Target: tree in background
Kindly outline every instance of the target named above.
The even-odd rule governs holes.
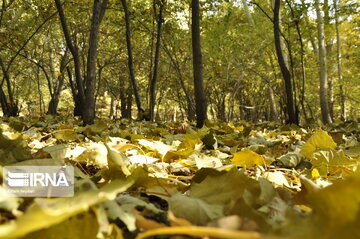
[[[191,27],[192,35],[192,41],[193,63],[193,67],[194,89],[195,93],[196,113],[196,122],[197,120],[196,127],[201,128],[204,124],[204,122],[207,117],[207,110],[205,94],[204,93],[203,80],[202,76],[203,72],[202,57],[201,53],[200,34],[200,11],[199,0],[191,0],[192,18],[192,23]]]
[[[75,111],[74,115],[81,115],[85,125],[94,123],[95,113],[95,100],[96,70],[96,59],[98,43],[99,27],[104,15],[108,0],[94,0],[93,7],[93,11],[91,20],[91,24],[89,42],[89,46],[87,60],[86,75],[84,81],[81,75],[81,68],[80,58],[77,47],[73,44],[73,40],[71,38],[64,12],[60,0],[55,0],[59,15],[67,46],[72,54],[74,62],[76,84],[77,92],[74,96],[75,102]]]
[[[315,0],[315,4],[317,19],[318,41],[318,47],[319,51],[318,60],[319,64],[320,86],[320,106],[321,110],[322,120],[324,124],[331,124],[332,122],[328,98],[328,86],[327,61],[325,43],[324,25],[322,13],[320,5],[320,0]]]
[[[158,80],[159,63],[160,57],[161,42],[162,26],[164,22],[163,13],[165,4],[165,0],[162,0],[158,1],[154,0],[153,5],[154,13],[157,24],[156,40],[155,49],[154,63],[152,76],[150,81],[149,92],[150,97],[149,102],[150,100],[149,107],[149,116],[151,121],[155,120],[154,119],[154,113],[156,101],[156,84]],[[159,8],[158,12],[157,14],[157,8]],[[159,5],[158,7],[156,6]]]
[[[286,96],[286,110],[288,118],[286,122],[297,124],[299,123],[298,118],[296,114],[295,105],[293,95],[292,77],[287,64],[284,58],[284,53],[281,45],[280,20],[280,0],[275,0],[274,5],[274,17],[273,21],[274,27],[274,39],[276,49],[276,53],[284,82],[285,86]]]
[[[1,78],[0,100],[3,114],[8,116],[15,115],[69,114],[74,105],[74,114],[83,117],[83,108],[88,107],[90,117],[122,117],[130,119],[138,113],[154,111],[152,118],[156,120],[195,120],[196,101],[209,110],[203,110],[210,120],[232,121],[243,120],[256,122],[267,121],[290,122],[288,100],[293,98],[294,112],[300,124],[317,123],[322,117],[319,96],[320,65],[316,10],[315,2],[287,0],[279,8],[279,32],[280,46],[291,85],[287,87],[278,60],[275,38],[273,7],[267,0],[246,1],[224,0],[201,2],[201,54],[202,72],[193,68],[199,66],[191,44],[192,32],[192,4],[185,0],[167,1],[160,18],[161,0],[137,0],[127,1],[127,10],[120,6],[120,1],[108,1],[106,13],[98,29],[97,44],[91,43],[90,39],[94,10],[94,1],[60,1],[68,31],[68,38],[64,33],[54,0],[33,0],[29,1],[3,1],[1,6],[0,57],[2,66],[0,70]],[[359,86],[358,82],[359,66],[358,14],[359,5],[349,0],[327,1],[320,5],[324,14],[324,31],[328,81],[327,88],[330,116],[345,119],[345,113],[349,120],[358,118]],[[203,100],[198,100],[198,71],[202,78]],[[137,90],[132,85],[135,78]],[[90,54],[95,44],[97,49]],[[138,99],[143,99],[138,108]],[[292,98],[286,95],[292,91]],[[150,114],[142,118],[150,119]]]
[[[126,28],[126,43],[128,56],[128,67],[129,75],[131,82],[133,90],[133,94],[134,94],[138,112],[139,115],[143,113],[144,111],[142,107],[139,90],[138,84],[135,77],[134,67],[133,60],[133,53],[131,39],[131,35],[130,16],[129,11],[126,0],[121,0],[124,11],[125,24]],[[122,102],[126,101],[124,96],[122,96]],[[123,114],[124,115],[126,114],[124,109]],[[122,84],[124,83],[119,83]]]

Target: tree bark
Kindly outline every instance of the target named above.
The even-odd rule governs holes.
[[[164,21],[163,16],[163,10],[165,2],[164,0],[160,0],[159,3],[159,13],[157,16],[156,9],[156,0],[154,0],[154,13],[156,18],[157,24],[157,31],[156,44],[154,62],[154,67],[149,89],[150,97],[149,96],[150,106],[149,108],[150,112],[150,120],[154,122],[154,113],[156,102],[156,86],[158,75],[158,70],[160,54],[161,40],[162,25]]]
[[[341,115],[341,120],[346,121],[347,117],[346,108],[346,104],[343,86],[342,67],[341,43],[341,42],[339,26],[338,7],[340,3],[341,0],[334,0],[335,16],[336,40],[337,38],[337,52],[336,56],[337,62],[337,68],[338,78],[340,99]]]
[[[124,77],[120,77],[119,80],[120,86],[119,84],[120,94],[120,108],[121,118],[128,118],[127,116],[126,105],[127,107],[126,100],[127,102],[126,94],[125,83],[125,79]]]
[[[255,23],[252,17],[248,8],[248,6],[246,0],[242,0],[242,4],[244,9],[244,11],[247,17],[250,24],[250,25],[254,26],[255,24]]]
[[[60,97],[61,91],[63,90],[64,78],[64,71],[66,67],[67,50],[64,55],[62,57],[60,65],[60,75],[56,76],[53,64],[53,62],[51,59],[51,66],[52,76],[54,79],[57,78],[57,80],[52,93],[51,94],[52,90],[50,92],[51,99],[49,103],[48,108],[47,114],[53,115],[57,115],[57,109]],[[49,85],[49,90],[51,89],[51,85]]]
[[[139,88],[136,80],[135,75],[133,63],[132,46],[131,39],[131,35],[130,18],[126,0],[121,0],[123,8],[124,8],[125,19],[126,31],[126,38],[128,57],[128,63],[129,75],[131,82],[134,94],[138,112],[140,115],[143,111],[139,92]]]
[[[204,124],[204,122],[207,117],[207,112],[206,99],[204,91],[202,73],[203,69],[202,60],[201,48],[200,37],[200,11],[199,0],[191,0],[192,18],[192,23],[191,27],[192,31],[192,41],[193,63],[193,68],[194,86],[195,96],[196,118],[196,127],[201,128]]]
[[[70,86],[73,98],[74,104],[74,111],[73,115],[76,116],[81,116],[81,102],[79,94],[77,93],[75,85],[72,78],[73,78],[72,75],[70,68],[71,67],[66,67],[67,72]]]
[[[163,44],[163,47],[165,52],[168,56],[178,76],[179,82],[181,87],[184,92],[186,99],[187,103],[187,107],[183,107],[186,108],[187,117],[189,121],[193,121],[195,118],[195,108],[193,102],[193,100],[188,91],[186,88],[183,75],[180,68],[178,60],[173,57],[169,49],[166,45],[167,44]]]
[[[0,60],[0,65],[2,70],[3,76],[3,81],[2,81],[0,86],[1,90],[1,103],[4,116],[18,116],[19,112],[18,106],[16,102],[15,102],[13,98],[13,94],[11,86],[10,77],[8,71],[9,67],[6,69],[4,64],[3,63],[1,57]],[[6,96],[2,88],[2,86],[4,81],[4,79],[7,85],[8,94],[9,98],[9,102],[7,102]]]
[[[327,64],[325,44],[325,40],[324,27],[323,18],[320,7],[320,3],[319,0],[315,0],[316,13],[317,17],[318,40],[319,51],[318,60],[319,64],[320,86],[320,104],[323,124],[330,124],[333,122],[332,121],[328,99],[328,93],[327,70]]]
[[[75,74],[75,79],[76,83],[77,93],[73,92],[74,96],[75,96],[74,100],[75,107],[78,106],[83,106],[85,102],[85,94],[81,72],[80,56],[79,55],[78,50],[74,45],[72,41],[68,27],[67,21],[65,16],[64,11],[60,2],[60,0],[55,0],[55,2],[58,12],[61,24],[65,39],[67,47],[68,47],[73,57]],[[74,109],[74,113],[76,113],[77,114],[80,109]],[[78,116],[76,115],[74,114],[74,116]]]
[[[300,28],[300,17],[296,16],[294,11],[289,0],[286,0],[287,3],[291,11],[292,17],[295,21],[295,25],[298,37],[298,39],[300,46],[300,51],[301,71],[301,76],[302,82],[300,90],[300,97],[299,95],[300,100],[300,104],[304,115],[305,121],[306,123],[308,120],[308,118],[305,106],[305,87],[306,77],[305,60],[304,56],[305,54],[304,45],[302,36]]]
[[[89,47],[87,61],[87,72],[85,84],[86,84],[85,99],[85,105],[83,105],[83,121],[85,125],[94,123],[95,115],[95,96],[96,74],[96,60],[98,44],[98,40],[100,24],[104,16],[108,0],[94,0],[93,14],[92,16],[90,34],[89,43]]]
[[[111,96],[110,109],[109,118],[111,119],[115,119],[116,117],[116,101],[114,96],[112,94]]]
[[[129,88],[127,93],[126,108],[125,118],[131,119],[132,117],[132,105],[133,95],[131,91],[131,88]]]
[[[313,48],[314,53],[317,57],[318,55],[318,47],[316,43],[315,39],[311,31],[311,24],[308,16],[307,11],[304,13],[304,17],[306,25],[309,30],[309,35],[311,44]],[[306,8],[305,0],[301,0],[302,6],[305,10]]]
[[[269,101],[270,107],[269,120],[272,121],[278,121],[278,111],[277,111],[275,99],[273,90],[269,82],[268,87],[268,92],[270,103]]]
[[[334,91],[334,80],[330,73],[327,78],[328,84],[328,98],[329,104],[328,102],[330,114],[331,119],[335,118],[334,117],[334,104],[335,100]],[[326,35],[329,30],[330,27],[329,2],[328,0],[323,0],[323,8],[324,16],[323,20],[324,26],[324,35]],[[325,38],[325,42],[326,56],[327,59],[332,59],[332,48],[333,44],[330,38]],[[327,71],[332,72],[328,68]]]
[[[278,61],[283,78],[285,86],[286,95],[287,115],[287,123],[291,123],[298,124],[298,120],[296,116],[295,109],[294,101],[293,99],[292,78],[290,72],[286,64],[284,56],[284,53],[281,46],[280,31],[280,0],[275,0],[274,9],[274,21],[273,19],[274,27],[274,33],[276,52],[278,59]]]
[[[5,116],[10,116],[8,112],[9,112],[7,99],[6,98],[4,91],[3,90],[1,86],[0,88],[0,102],[4,117]]]

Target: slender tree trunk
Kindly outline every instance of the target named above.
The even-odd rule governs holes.
[[[244,11],[248,19],[249,23],[253,26],[255,25],[255,23],[252,17],[248,8],[248,6],[246,0],[242,0],[242,4],[244,9]]]
[[[207,112],[206,99],[204,91],[202,73],[203,69],[202,60],[201,50],[200,35],[200,11],[199,0],[191,0],[192,16],[192,27],[191,25],[192,33],[192,40],[193,62],[193,66],[194,88],[195,93],[196,113],[196,127],[201,128],[204,124],[204,122],[207,117]]]
[[[165,52],[169,57],[172,64],[178,76],[179,82],[181,87],[184,92],[186,99],[187,103],[187,107],[186,113],[187,111],[187,117],[189,121],[191,121],[195,120],[195,111],[193,101],[187,89],[186,88],[183,75],[179,66],[179,62],[173,57],[165,43],[163,46]]]
[[[79,54],[78,50],[74,45],[71,38],[66,18],[60,0],[55,0],[55,2],[58,12],[62,28],[66,42],[66,44],[70,51],[73,57],[75,74],[75,79],[76,83],[77,93],[73,92],[75,95],[74,101],[75,107],[79,107],[80,105],[80,109],[78,109],[74,109],[74,116],[78,116],[78,112],[80,111],[83,106],[85,102],[85,93],[83,84],[83,80],[81,74],[81,67]]]
[[[8,71],[9,67],[6,69],[4,64],[3,63],[1,57],[0,60],[0,64],[2,71],[3,75],[3,79],[4,79],[7,85],[8,94],[9,100],[9,102],[7,102],[5,93],[4,92],[2,88],[3,84],[3,80],[0,86],[2,92],[0,93],[1,95],[0,97],[3,98],[1,101],[3,113],[6,116],[18,116],[19,112],[18,106],[14,100],[13,98],[13,94],[11,86],[10,77]],[[3,105],[4,103],[4,107]]]
[[[319,63],[320,87],[320,104],[323,124],[331,124],[332,122],[330,111],[330,109],[328,99],[328,93],[327,70],[327,62],[326,55],[325,42],[324,27],[323,18],[320,7],[320,2],[319,0],[315,0],[316,11],[317,17],[318,39],[319,51],[318,59]]]
[[[133,95],[131,91],[131,88],[129,88],[127,94],[126,107],[126,111],[125,118],[131,119],[132,117],[132,103]]]
[[[57,109],[60,97],[60,96],[62,89],[64,81],[64,79],[63,75],[59,75],[58,78],[57,85],[53,95],[49,103],[47,114],[53,115],[57,115]]]
[[[298,122],[295,111],[295,107],[293,97],[292,80],[291,75],[285,61],[284,54],[284,53],[281,46],[280,31],[280,0],[275,0],[274,9],[274,33],[276,52],[278,59],[278,61],[283,78],[285,86],[286,96],[287,114],[288,120],[287,118],[287,123],[293,123],[298,124]]]
[[[150,108],[149,106],[150,114],[150,120],[153,121],[154,119],[154,113],[156,102],[156,86],[158,75],[158,70],[160,54],[161,40],[162,25],[164,21],[163,16],[163,10],[165,2],[164,0],[160,0],[159,3],[159,12],[158,16],[155,10],[156,10],[156,0],[154,0],[154,14],[156,14],[157,28],[156,47],[155,52],[154,63],[154,67],[152,77],[151,79],[149,92],[150,94],[149,101],[150,99]]]
[[[334,0],[335,16],[336,40],[337,38],[337,53],[336,57],[337,61],[337,68],[338,78],[340,99],[341,115],[341,120],[346,121],[347,117],[346,108],[346,104],[343,86],[342,67],[342,63],[341,46],[341,42],[339,26],[338,7],[340,3],[341,0]]]
[[[47,114],[53,115],[57,115],[57,109],[60,97],[61,91],[63,90],[64,78],[64,71],[66,67],[67,50],[64,55],[62,57],[60,65],[60,75],[56,76],[53,64],[53,60],[51,58],[51,61],[50,66],[51,64],[52,78],[57,80],[53,91],[54,92],[50,91],[51,98],[50,102],[49,102]],[[52,88],[49,84],[49,90]]]
[[[270,104],[270,109],[269,120],[272,121],[278,121],[278,111],[277,111],[275,99],[273,90],[270,84],[268,84],[268,92]]]
[[[333,119],[334,117],[334,104],[335,100],[334,91],[334,80],[333,78],[329,76],[328,79],[328,95],[329,101],[328,105],[329,105],[330,118]]]
[[[305,103],[305,85],[306,79],[305,60],[304,56],[305,54],[304,45],[302,36],[299,23],[300,20],[295,20],[295,25],[297,33],[300,46],[300,51],[301,71],[301,76],[302,82],[301,80],[300,94],[299,98],[301,107],[304,115],[305,121],[306,122],[308,121],[308,117],[306,111],[304,101]],[[293,19],[300,19],[300,17],[295,16],[295,13],[293,9],[289,0],[286,0],[287,3],[291,11],[291,12]]]
[[[134,94],[138,112],[138,114],[142,114],[143,111],[139,91],[138,85],[135,76],[133,62],[132,48],[131,37],[130,18],[126,0],[121,0],[123,8],[124,8],[125,19],[126,31],[126,38],[128,57],[128,61],[129,75],[131,82]]]
[[[3,113],[4,116],[10,116],[9,114],[8,103],[4,92],[1,86],[0,89],[0,100],[1,106]]]
[[[69,67],[66,67],[67,72],[70,86],[74,102],[74,116],[81,116],[81,100],[79,95],[76,90],[76,88],[72,78],[73,78],[72,75],[71,71]]]
[[[278,111],[277,111],[275,99],[273,90],[271,84],[271,79],[267,80],[268,84],[268,92],[270,109],[269,114],[269,120],[272,121],[278,121]],[[248,6],[246,0],[242,0],[242,3],[249,22],[253,27],[255,27],[255,23],[248,8]],[[268,65],[265,61],[265,64],[264,64],[267,69]],[[272,62],[272,60],[269,61]],[[271,58],[271,55],[270,56]]]
[[[86,105],[83,105],[83,118],[84,124],[93,124],[95,117],[95,96],[96,74],[96,60],[98,43],[98,39],[100,24],[104,16],[108,0],[94,0],[93,14],[92,16],[90,32],[89,47],[87,61],[87,65],[86,86],[85,99]]]
[[[316,41],[310,29],[312,24],[311,24],[308,16],[307,11],[304,13],[304,17],[306,25],[309,30],[308,32],[309,32],[310,41],[313,48],[314,53],[317,57],[318,55],[318,47],[316,43]],[[306,8],[305,0],[301,0],[302,6],[305,10]]]
[[[119,78],[120,88],[120,105],[121,117],[124,118],[128,118],[127,115],[126,107],[127,105],[126,100],[127,102],[126,94],[125,83],[125,79],[122,77]]]
[[[109,118],[112,119],[116,118],[116,101],[114,96],[112,94],[111,96],[110,109]]]
[[[39,99],[39,115],[42,115],[43,111],[43,97],[41,89],[40,78],[40,73],[39,68],[37,68],[36,73],[36,77],[37,87]]]
[[[154,47],[155,31],[155,25],[156,13],[155,15],[156,10],[154,7],[155,1],[153,1],[153,7],[152,18],[152,22],[151,37],[149,46],[150,48],[150,58],[149,67],[148,84],[146,90],[146,104],[149,105],[150,105],[149,100],[149,89],[151,84],[153,71],[153,65],[154,61],[153,56]]]
[[[328,74],[328,79],[327,77],[328,85],[328,95],[330,116],[332,120],[334,117],[334,108],[333,110],[335,98],[334,95],[334,80],[330,73],[330,68],[327,68]],[[327,35],[327,32],[329,32],[330,24],[330,19],[329,10],[330,10],[329,6],[329,2],[328,0],[324,0],[323,3],[323,8],[324,16],[323,20],[324,26],[324,35]],[[325,38],[325,42],[326,56],[327,59],[331,59],[332,52],[332,48],[333,44],[330,38]]]

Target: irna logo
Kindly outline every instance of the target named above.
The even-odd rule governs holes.
[[[74,195],[74,168],[71,166],[6,166],[3,170],[4,179],[3,182],[3,186],[8,195],[9,196],[32,197],[69,197]]]
[[[31,187],[42,186],[46,187],[50,185],[55,187],[64,186],[69,186],[69,184],[64,173],[62,172],[49,174],[51,173],[13,173],[9,171],[7,173],[7,177],[8,185],[12,187]]]

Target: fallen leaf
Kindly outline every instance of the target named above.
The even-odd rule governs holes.
[[[263,165],[265,164],[265,162],[264,158],[260,155],[248,149],[244,149],[241,151],[233,154],[233,158],[231,160],[236,166],[243,167],[249,167]]]

